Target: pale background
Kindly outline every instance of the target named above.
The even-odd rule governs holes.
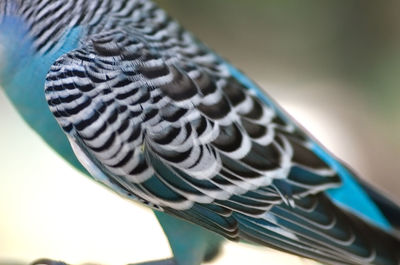
[[[400,199],[399,189],[400,121],[399,29],[398,7],[400,3],[388,1],[380,5],[375,1],[330,1],[308,0],[304,1],[252,0],[243,1],[237,0],[224,1],[220,0],[165,0],[158,2],[183,24],[209,45],[242,69],[261,85],[326,146],[349,164],[365,178]],[[63,260],[72,264],[92,262],[108,265],[120,265],[170,256],[170,250],[156,220],[148,210],[122,199],[73,170],[42,142],[21,120],[9,104],[3,93],[0,94],[0,264],[25,264],[38,258],[45,257]],[[252,247],[241,244],[228,244],[217,264],[277,264],[312,264],[306,260],[264,249]]]

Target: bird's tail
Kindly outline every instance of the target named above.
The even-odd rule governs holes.
[[[358,177],[356,177],[357,182],[364,188],[364,190],[375,203],[382,213],[387,219],[394,229],[398,230],[400,235],[400,208],[399,204],[397,204],[388,196],[383,192],[370,185],[370,184]],[[356,173],[352,175],[357,176]]]
[[[376,226],[353,214],[332,202],[324,193],[313,195],[295,200],[295,207],[283,204],[274,206],[270,211],[271,216],[267,218],[255,219],[245,216],[238,216],[243,238],[295,254],[322,261],[328,264],[356,264],[395,265],[400,264],[400,239],[394,235]]]

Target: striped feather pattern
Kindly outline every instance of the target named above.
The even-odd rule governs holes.
[[[86,45],[60,58],[53,66],[47,78],[46,96],[52,111],[66,132],[79,139],[82,146],[111,176],[117,176],[124,181],[135,195],[142,185],[156,174],[162,180],[164,171],[152,166],[151,159],[157,159],[185,183],[195,190],[194,194],[189,194],[170,182],[165,184],[182,199],[161,198],[152,195],[146,196],[146,200],[161,207],[188,209],[194,202],[209,203],[215,200],[227,200],[236,195],[242,195],[265,186],[275,186],[270,192],[274,198],[253,207],[264,212],[273,205],[284,201],[288,203],[292,198],[316,192],[339,183],[337,176],[306,147],[306,140],[291,133],[296,128],[279,120],[274,111],[263,104],[234,79],[227,74],[218,58],[209,53],[209,61],[186,54],[186,50],[202,52],[200,47],[188,49],[194,42],[182,42],[182,51],[177,55],[161,45],[139,29],[113,30],[91,36]],[[290,175],[290,170],[313,172],[317,179],[310,185],[297,174]],[[167,36],[176,36],[176,40],[191,38],[180,31],[174,22],[170,21],[172,31]],[[282,185],[278,181],[283,179],[290,180]]]
[[[310,138],[273,106],[263,103],[246,87],[232,76],[226,63],[196,40],[149,0],[72,0],[58,1],[33,0],[18,2],[19,8],[13,11],[21,16],[30,26],[30,34],[37,52],[41,54],[53,52],[73,27],[83,27],[80,47],[60,57],[52,66],[47,77],[45,92],[50,109],[68,136],[78,158],[94,177],[122,195],[204,226],[233,240],[244,239],[334,264],[398,264],[399,258],[395,251],[400,246],[397,240],[333,204],[322,191],[340,185],[340,177],[310,150]]]
[[[33,45],[39,54],[49,53],[58,49],[70,30],[78,26],[84,26],[86,30],[85,34],[90,35],[97,32],[100,32],[128,24],[136,23],[147,19],[149,14],[157,20],[161,16],[156,16],[157,8],[151,1],[141,0],[66,0],[62,1],[56,0],[31,0],[27,1],[17,0],[2,0],[0,3],[0,20],[5,15],[14,15],[22,18],[29,26],[29,35],[34,41]]]

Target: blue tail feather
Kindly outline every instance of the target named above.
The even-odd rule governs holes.
[[[358,215],[365,218],[374,224],[386,230],[390,230],[392,228],[390,223],[380,210],[372,199],[368,195],[352,174],[345,167],[322,148],[318,144],[314,143],[313,148],[314,152],[319,156],[335,170],[336,170],[341,178],[343,183],[340,187],[328,190],[327,192],[328,196],[340,205],[345,207],[356,213]]]

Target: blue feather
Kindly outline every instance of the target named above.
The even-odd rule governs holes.
[[[342,180],[342,184],[340,187],[328,190],[327,195],[335,202],[341,206],[360,216],[379,227],[386,230],[390,230],[392,228],[389,222],[374,202],[367,194],[347,169],[331,155],[315,142],[312,142],[312,150],[324,161],[336,171]],[[250,90],[256,94],[258,98],[262,100],[266,104],[275,110],[281,117],[287,121],[289,120],[288,115],[283,112],[274,101],[269,98],[258,86],[236,68],[229,64],[227,64],[231,74],[240,82]]]
[[[345,207],[360,216],[365,218],[374,224],[386,230],[390,230],[392,228],[389,222],[375,204],[348,170],[339,162],[319,145],[317,143],[313,143],[313,150],[316,154],[333,168],[340,176],[343,184],[338,188],[331,189],[327,191],[328,196],[340,205]]]
[[[24,119],[51,147],[78,169],[85,172],[82,166],[75,157],[66,138],[64,133],[58,125],[50,111],[44,95],[44,84],[47,73],[54,61],[63,54],[77,47],[81,30],[77,27],[69,32],[64,38],[64,43],[57,52],[42,55],[38,54],[29,54],[23,53],[23,56],[27,56],[24,61],[18,65],[18,71],[16,71],[11,80],[4,86],[6,94],[11,100],[13,104]],[[23,26],[14,23],[14,25],[19,28]],[[23,39],[23,35],[14,36]]]

